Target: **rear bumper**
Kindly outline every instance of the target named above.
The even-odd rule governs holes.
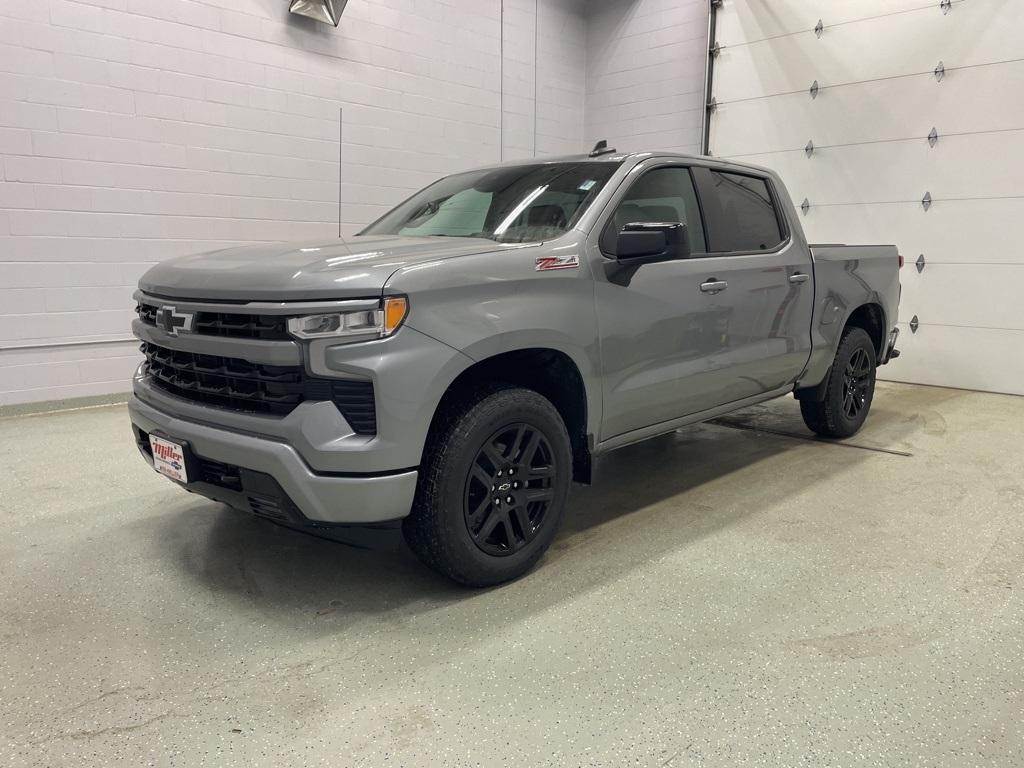
[[[881,357],[879,361],[879,365],[883,365],[898,357],[900,353],[895,347],[899,333],[898,327],[893,327],[890,331]]]
[[[186,487],[192,491],[239,508],[300,524],[372,524],[390,521],[407,516],[411,508],[418,475],[416,469],[373,473],[326,472],[313,470],[293,447],[285,442],[206,425],[167,414],[133,396],[128,405],[136,439],[142,449],[150,432],[186,443],[199,460],[228,466],[229,482],[206,482],[220,473],[212,472]],[[146,451],[142,450],[143,456],[152,462]]]

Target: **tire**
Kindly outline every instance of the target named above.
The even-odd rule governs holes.
[[[511,580],[529,571],[547,550],[561,523],[571,480],[572,458],[569,436],[560,415],[551,402],[532,390],[497,384],[445,406],[428,444],[412,511],[403,522],[403,532],[408,545],[426,565],[461,584],[477,587],[490,586]]]
[[[829,370],[825,397],[822,402],[800,401],[801,414],[806,425],[819,436],[830,438],[842,438],[851,436],[859,431],[867,416],[872,402],[876,378],[876,352],[873,342],[863,329],[854,327],[846,330],[841,339],[833,365]]]

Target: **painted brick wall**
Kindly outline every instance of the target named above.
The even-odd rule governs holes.
[[[503,159],[507,160],[554,154],[567,154],[581,151],[584,144],[585,73],[587,56],[586,41],[586,0],[569,0],[539,3],[535,0],[504,0],[505,16],[503,46]]]
[[[661,149],[699,154],[703,107],[708,11],[707,0],[592,0],[588,7],[587,32],[587,59],[585,135],[592,140],[605,138],[619,150]]]
[[[504,13],[498,0],[350,0],[339,30],[289,17],[284,0],[0,0],[0,405],[124,391],[137,359],[134,342],[124,342],[132,316],[130,294],[141,272],[162,258],[241,243],[336,236],[338,231],[339,110],[343,110],[341,151],[343,170],[341,228],[350,234],[420,186],[448,171],[520,156],[578,151],[582,147],[586,41],[582,0],[505,0]]]

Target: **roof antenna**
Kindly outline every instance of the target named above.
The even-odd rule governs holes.
[[[617,152],[615,148],[609,148],[607,144],[607,140],[603,139],[597,142],[589,155],[591,157],[597,157],[601,155]]]

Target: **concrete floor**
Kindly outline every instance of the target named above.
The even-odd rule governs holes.
[[[150,471],[136,455],[123,406],[0,421],[0,511],[6,524],[0,542],[0,765],[331,766],[1024,766],[1024,398],[881,384],[867,428],[847,445],[832,445],[749,428],[806,434],[791,398],[620,451],[602,460],[597,486],[575,491],[565,528],[539,569],[518,582],[491,591],[466,591],[434,576],[405,552],[360,551],[276,527],[182,492]]]

